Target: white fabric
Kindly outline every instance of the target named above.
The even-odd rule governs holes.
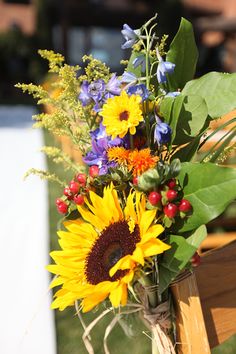
[[[49,276],[45,268],[49,261],[48,250],[49,246],[48,219],[47,185],[36,176],[32,176],[23,182],[24,173],[31,167],[45,169],[45,160],[43,154],[38,151],[43,144],[42,132],[31,128],[32,124],[31,116],[36,113],[33,107],[16,106],[12,107],[6,107],[0,106],[0,189],[1,210],[0,217],[0,287],[0,354],[56,354],[55,334],[53,312],[50,308],[51,295],[48,291]]]

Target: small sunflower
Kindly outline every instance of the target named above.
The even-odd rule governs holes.
[[[81,307],[84,313],[90,310],[108,297],[114,307],[126,304],[128,293],[127,289],[128,285],[132,281],[135,271],[139,265],[144,265],[145,258],[162,253],[170,247],[157,238],[163,231],[163,227],[159,224],[154,224],[156,210],[145,210],[145,196],[138,192],[130,192],[124,210],[122,210],[117,193],[112,184],[105,188],[103,198],[91,191],[89,197],[91,204],[87,199],[86,206],[77,206],[82,218],[66,222],[65,226],[68,231],[59,231],[61,250],[50,252],[56,264],[48,266],[48,270],[58,276],[52,283],[52,287],[62,285],[61,289],[56,292],[52,307],[62,310],[71,305],[77,300],[81,300]]]
[[[104,105],[102,110],[100,113],[103,118],[103,124],[106,128],[106,131],[108,135],[112,136],[113,139],[117,137],[123,138],[129,131],[132,136],[136,133],[136,126],[138,126],[141,121],[143,121],[142,111],[140,108],[141,96],[137,95],[133,95],[129,96],[125,91],[122,91],[121,95],[110,98],[107,101]]]

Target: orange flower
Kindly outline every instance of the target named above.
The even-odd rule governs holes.
[[[130,153],[130,150],[128,150],[123,147],[112,147],[107,150],[107,154],[109,161],[114,161],[121,165],[127,165],[128,158]]]
[[[128,158],[128,168],[130,171],[132,170],[134,176],[138,176],[145,172],[146,171],[151,168],[154,168],[159,158],[156,156],[152,156],[149,148],[147,148],[142,150],[138,150],[136,149],[130,152]]]

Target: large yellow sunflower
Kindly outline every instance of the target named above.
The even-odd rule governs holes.
[[[50,252],[56,264],[48,266],[49,271],[59,276],[52,283],[52,287],[62,285],[61,289],[56,292],[52,307],[62,310],[71,305],[77,300],[81,300],[82,311],[86,313],[109,296],[111,302],[114,307],[127,304],[127,286],[132,281],[135,271],[139,265],[144,265],[145,258],[162,253],[170,247],[157,238],[163,231],[163,227],[159,224],[154,224],[156,210],[145,210],[145,196],[138,192],[130,192],[124,210],[122,210],[117,193],[112,184],[105,188],[103,198],[91,191],[89,195],[90,202],[86,200],[86,206],[77,206],[83,218],[66,222],[65,226],[68,231],[59,231],[60,243],[62,250]]]
[[[136,127],[143,120],[142,111],[140,108],[141,96],[137,95],[133,95],[129,96],[125,91],[122,91],[121,95],[110,98],[107,101],[104,105],[102,110],[100,113],[103,118],[103,124],[106,128],[106,131],[108,135],[112,136],[113,139],[117,137],[123,138],[129,131],[132,136],[136,133]]]

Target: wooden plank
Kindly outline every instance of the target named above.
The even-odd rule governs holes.
[[[178,354],[210,354],[210,349],[207,336],[198,290],[195,275],[187,271],[182,274],[176,281],[172,283],[171,288],[174,301],[176,320],[177,340],[177,344],[176,346]]]
[[[212,348],[223,342],[236,332],[236,241],[234,241],[229,244],[220,248],[207,252],[202,257],[201,265],[195,269],[196,277],[200,296],[205,323],[210,346]]]
[[[212,233],[208,234],[207,238],[203,241],[200,247],[199,251],[202,252],[205,248],[205,250],[209,250],[215,248],[220,247],[227,244],[232,241],[236,240],[236,232],[225,232],[223,233]]]

